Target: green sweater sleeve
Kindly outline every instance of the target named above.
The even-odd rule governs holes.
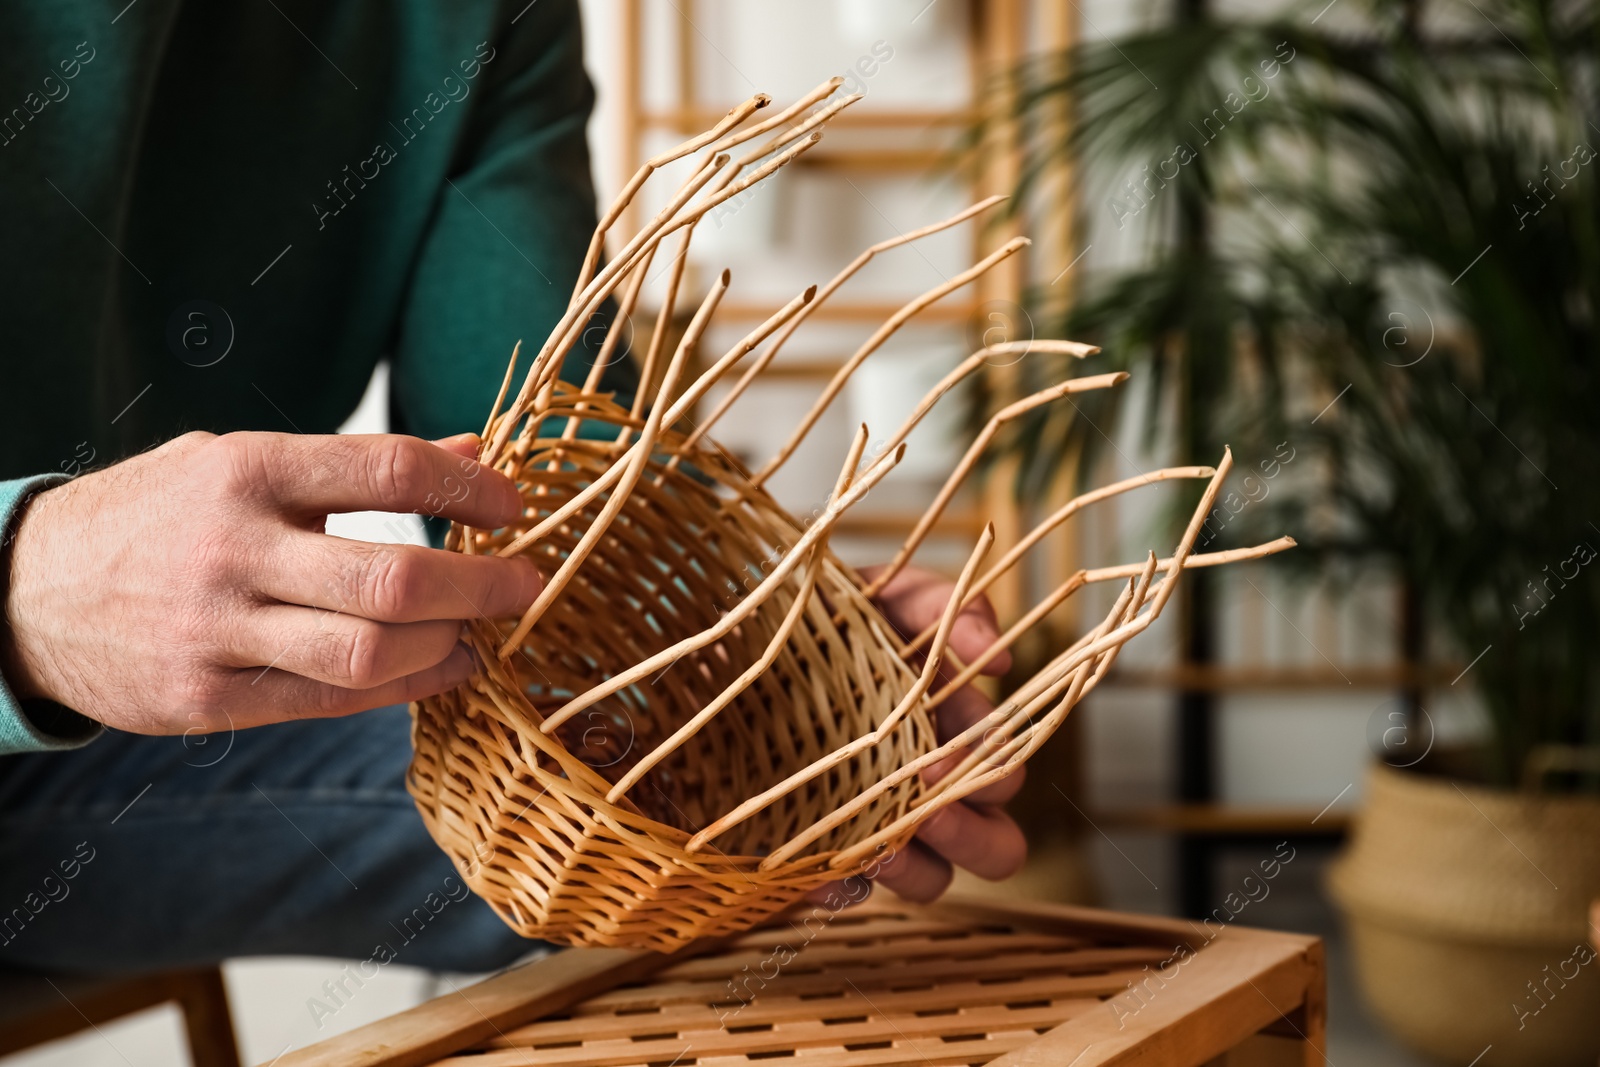
[[[451,162],[449,179],[439,187],[430,225],[411,279],[395,347],[393,378],[393,422],[396,430],[430,438],[481,429],[515,343],[523,340],[521,371],[564,312],[597,219],[585,130],[595,94],[583,67],[581,26],[576,0],[543,0],[533,6],[508,5],[523,14],[499,27],[470,98],[471,114]],[[589,325],[563,368],[563,377],[580,382],[589,369],[614,311],[608,304]],[[602,386],[631,398],[636,371],[630,359],[619,357],[609,369]]]
[[[0,675],[0,755],[74,748],[87,744],[104,730],[99,723],[59,705],[46,701],[18,701],[4,677]],[[0,547],[0,566],[8,561],[14,522],[22,506],[33,494],[65,481],[63,475],[40,475],[0,482]],[[3,604],[4,572],[0,570],[0,604]]]

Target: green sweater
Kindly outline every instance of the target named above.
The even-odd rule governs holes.
[[[353,411],[379,359],[392,360],[392,427],[433,438],[480,428],[517,339],[540,342],[564,309],[596,217],[584,131],[594,95],[584,71],[577,0],[269,0],[10,0],[0,7],[0,298],[0,530],[44,475],[75,475],[193,429],[331,432]],[[96,727],[59,708],[20,708],[0,679],[0,754],[84,743]],[[593,353],[573,353],[568,374],[582,376]],[[630,389],[626,364],[609,387]]]

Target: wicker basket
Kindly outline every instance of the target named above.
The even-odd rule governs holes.
[[[663,349],[693,226],[707,211],[774,173],[816,142],[818,127],[856,98],[831,101],[835,80],[767,121],[749,122],[768,100],[756,96],[707,133],[646,164],[602,221],[567,313],[537,354],[509,406],[516,354],[485,428],[481,458],[517,481],[526,505],[521,521],[503,530],[453,529],[449,545],[465,553],[530,556],[547,576],[547,586],[523,618],[473,624],[470,637],[486,667],[471,682],[416,706],[410,787],[430,831],[474,889],[523,935],[567,943],[678,948],[694,938],[746,928],[821,884],[871,870],[935,812],[1007,774],[1038,747],[1110,667],[1120,647],[1157,617],[1183,568],[1263,555],[1291,545],[1288,538],[1249,550],[1191,556],[1191,547],[1229,466],[1172,468],[1097,490],[1066,505],[986,569],[994,532],[985,529],[938,624],[905,640],[880,615],[870,598],[905,565],[1001,426],[1029,410],[1074,392],[1114,385],[1124,374],[1074,378],[1003,408],[984,428],[890,567],[869,583],[829,552],[828,539],[841,516],[896,467],[912,429],[945,392],[998,356],[1087,355],[1095,349],[1066,341],[1025,341],[982,349],[940,382],[883,449],[868,457],[866,426],[850,442],[834,492],[815,520],[803,526],[764,489],[863,361],[916,312],[1026,246],[1020,238],[899,311],[853,355],[770,463],[751,472],[706,435],[805,319],[874,255],[971,218],[999,198],[867,250],[827,285],[798,296],[690,382],[684,370],[730,282],[726,271],[712,286],[669,359]],[[1171,558],[1078,573],[1010,628],[985,658],[962,665],[945,646],[956,616],[1051,529],[1091,502],[1174,477],[1209,480],[1201,502]],[[1035,622],[1087,583],[1126,582],[1110,614],[983,721],[941,744],[933,722],[939,704]],[[677,234],[664,305],[643,364],[644,388],[628,407],[596,389],[621,331],[611,331],[584,385],[561,381],[561,361],[604,300],[620,291],[621,319],[631,313],[658,247]],[[601,268],[604,235],[655,169],[704,149],[704,158],[662,211]],[[762,344],[766,346],[698,426],[686,418],[716,382]],[[732,150],[776,129],[770,141],[734,160]],[[933,782],[923,773],[940,762],[956,767]]]

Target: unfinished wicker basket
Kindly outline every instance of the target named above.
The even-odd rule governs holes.
[[[1190,555],[1228,466],[1171,468],[1102,488],[1068,503],[985,569],[994,532],[983,531],[939,624],[903,640],[870,599],[910,558],[1002,424],[1043,403],[1121,381],[1123,374],[1071,379],[1002,409],[982,431],[890,566],[869,583],[830,553],[828,540],[839,519],[898,464],[911,431],[943,393],[999,355],[1011,360],[1033,351],[1083,356],[1096,350],[1067,341],[1021,341],[978,351],[935,387],[882,450],[867,458],[864,425],[851,443],[829,503],[809,525],[800,524],[763,489],[860,364],[912,315],[1026,246],[1020,238],[896,312],[846,363],[774,458],[753,474],[706,435],[811,313],[876,254],[969,219],[1001,198],[868,249],[826,285],[798,296],[690,382],[684,370],[730,282],[717,278],[664,367],[661,358],[693,227],[707,212],[771,175],[817,143],[819,127],[858,97],[833,100],[835,79],[768,120],[749,121],[770,102],[760,95],[732,110],[718,126],[644,165],[600,223],[567,312],[541,348],[508,407],[516,355],[486,424],[481,459],[517,481],[527,507],[518,524],[501,530],[452,529],[449,546],[465,553],[530,556],[547,576],[547,586],[524,616],[470,627],[484,669],[467,684],[414,706],[415,756],[407,782],[430,831],[473,889],[522,935],[570,944],[680,947],[694,938],[746,928],[817,886],[871,869],[937,811],[1004,776],[1032,753],[1111,666],[1122,644],[1150,625],[1172,594],[1182,569],[1268,554],[1292,543],[1285,539],[1250,550]],[[957,615],[1046,534],[1084,506],[1144,484],[1175,478],[1210,479],[1206,492],[1171,558],[1078,573],[1013,625],[981,660],[961,665],[945,646]],[[940,703],[1047,613],[1088,582],[1125,580],[1111,613],[980,723],[940,744],[933,722]],[[644,387],[627,408],[597,387],[622,331],[611,330],[583,387],[560,380],[562,361],[603,301],[620,291],[620,321],[630,314],[662,240],[677,234],[663,306],[642,363]],[[704,149],[704,158],[663,209],[601,267],[604,236],[656,168]],[[686,418],[715,383],[765,341],[767,345],[697,426]],[[959,753],[955,768],[932,783],[923,772]],[[733,148],[776,130],[768,142],[734,160]]]

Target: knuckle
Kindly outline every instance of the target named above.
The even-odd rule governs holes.
[[[368,622],[358,622],[332,646],[329,676],[352,688],[363,689],[378,685],[382,651],[382,628],[376,624]]]
[[[402,502],[419,496],[425,491],[428,463],[423,448],[428,447],[418,440],[401,436],[392,436],[383,439],[376,447],[371,466],[374,488],[380,499],[395,502]]]
[[[199,451],[200,472],[211,482],[216,490],[230,498],[249,495],[259,491],[267,482],[265,475],[265,452],[261,446],[260,435],[238,432],[214,437]]]
[[[236,539],[227,529],[215,523],[202,523],[193,528],[186,537],[183,546],[183,565],[190,578],[204,590],[213,591],[231,586],[235,557],[238,550]],[[194,611],[185,611],[185,615],[198,616],[205,614],[194,604]]]
[[[172,439],[165,445],[163,449],[185,455],[195,452],[218,438],[217,435],[207,431],[193,430],[180,435]]]
[[[368,557],[362,583],[362,600],[372,616],[379,618],[398,618],[404,616],[415,602],[421,583],[421,568],[417,555],[402,548],[385,547],[376,550]]]

